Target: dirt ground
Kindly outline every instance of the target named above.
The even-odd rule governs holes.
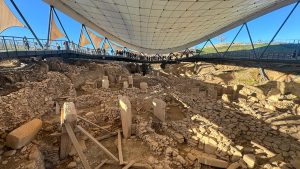
[[[120,96],[126,96],[131,105],[132,121],[130,128],[132,132],[131,136],[127,139],[122,136],[122,149],[124,161],[129,162],[134,160],[135,164],[144,166],[130,168],[179,169],[228,168],[232,169],[241,168],[287,168],[300,168],[300,102],[299,77],[297,73],[280,71],[280,65],[277,70],[266,69],[265,72],[270,80],[266,81],[261,78],[259,68],[231,65],[204,63],[186,63],[167,65],[166,69],[162,70],[159,65],[152,65],[153,69],[144,77],[138,71],[140,65],[121,63],[100,63],[85,61],[63,61],[59,58],[40,61],[10,61],[0,62],[0,169],[51,168],[61,169],[68,168],[83,168],[82,162],[74,148],[69,152],[69,156],[64,159],[60,158],[61,109],[65,102],[74,102],[78,117],[77,124],[85,129],[118,159],[117,137],[116,132],[122,130],[121,115],[123,110],[119,103]],[[104,160],[109,160],[100,168],[107,169],[116,169],[125,167],[112,159],[83,133],[74,129],[78,141],[90,166],[94,168]],[[37,135],[26,145],[16,151],[7,146],[6,139],[10,132],[34,118],[42,119],[42,126]],[[167,105],[158,111],[153,107],[157,104],[154,99],[160,100]],[[129,76],[133,77],[133,86],[124,87],[124,82],[129,82]],[[165,109],[165,116],[164,121],[154,113],[164,114]],[[109,88],[104,88],[104,82],[106,78],[109,82]],[[13,69],[22,63],[27,63],[23,68]],[[147,90],[140,86],[142,82],[147,82]],[[103,128],[102,129],[81,119],[81,117]],[[109,134],[113,135],[106,138],[101,138]]]

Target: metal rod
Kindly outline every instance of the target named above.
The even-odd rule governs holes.
[[[241,27],[232,41],[225,52],[222,57],[225,57],[228,52],[230,48],[231,47],[238,36],[243,28],[245,24],[244,23]]]
[[[52,8],[54,7],[50,6],[49,20],[48,25],[48,32],[47,43],[46,44],[48,49],[48,46],[50,46],[49,42],[50,40],[50,38],[51,34],[50,36],[51,32],[51,28],[52,24],[51,26],[52,14]]]
[[[95,51],[96,49],[92,40],[90,37],[90,36],[87,30],[85,25],[83,25],[84,28],[86,32],[91,43],[94,49]]]
[[[255,57],[256,59],[257,57],[256,50],[255,49],[251,34],[250,33],[247,23],[245,23],[246,29],[251,43],[253,52]]]
[[[219,56],[221,57],[220,53],[219,52],[212,42],[210,38],[209,41],[213,47],[216,51]]]
[[[207,40],[204,45],[201,49],[199,55],[200,57],[201,54],[208,42],[208,40]]]
[[[61,21],[57,14],[55,9],[53,8],[54,13],[56,16],[63,30],[65,35],[69,42],[70,42],[70,40],[67,34]]]
[[[82,25],[82,29],[81,27],[80,35],[78,43],[79,47],[80,46],[82,33],[84,32],[82,32],[83,30],[83,23]]]
[[[18,56],[18,52],[17,48],[14,37],[13,38],[13,43],[15,48],[16,56]]]
[[[263,56],[269,47],[276,37],[283,27],[290,17],[299,4],[300,2],[300,1],[298,1],[293,8],[289,14],[280,27],[275,34],[271,40],[268,44],[267,46],[263,51],[259,58],[263,57]]]
[[[17,6],[14,1],[15,0],[10,0],[10,1],[17,11],[18,13],[21,17],[25,23],[26,25],[29,29],[38,42],[42,49],[43,49],[43,45],[42,44],[36,35],[27,21]]]
[[[108,38],[105,37],[105,39],[108,43],[113,51],[114,51],[114,50]]]
[[[9,57],[8,50],[6,43],[6,41],[4,37],[2,37],[6,51],[7,55],[7,57]]]

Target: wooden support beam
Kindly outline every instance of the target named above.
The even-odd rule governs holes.
[[[77,124],[77,128],[84,134],[90,138],[88,139],[90,139],[99,146],[100,149],[102,150],[110,157],[114,160],[118,162],[119,162],[118,158],[116,157],[108,150],[97,140],[89,133],[84,129],[80,126],[78,125]]]
[[[152,168],[149,164],[139,163],[135,163],[131,166],[133,167],[140,168],[152,169]],[[120,164],[115,162],[116,161],[109,160],[105,162],[107,163],[105,164],[118,165]],[[126,165],[130,163],[126,161],[124,161],[123,165]]]
[[[122,146],[122,138],[120,130],[118,130],[118,151],[119,157],[120,165],[122,165],[124,161],[123,159]]]
[[[128,169],[136,162],[133,160],[131,161],[127,164],[127,165],[122,168],[123,169]]]
[[[115,136],[119,133],[115,132],[111,132],[113,133],[109,133],[103,136],[95,138],[99,141],[101,141],[105,139],[109,138],[113,136]]]
[[[82,116],[77,115],[77,118],[86,122],[99,128],[105,131],[110,133],[111,132],[106,129],[104,128],[106,127],[102,127],[90,121],[85,118],[81,117]]]
[[[101,167],[109,160],[107,159],[106,159],[102,161],[99,165],[94,168],[96,169],[100,169],[100,167]]]
[[[85,169],[91,169],[91,167],[90,167],[86,158],[82,151],[81,146],[76,138],[75,134],[69,123],[65,123],[65,128],[75,149],[78,154],[81,161]]]

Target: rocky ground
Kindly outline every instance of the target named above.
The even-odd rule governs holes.
[[[59,59],[51,59],[44,61],[32,61],[20,70],[8,70],[0,72],[0,168],[36,169],[45,168],[83,168],[81,161],[74,148],[66,159],[59,159],[61,126],[60,107],[66,102],[74,102],[79,116],[84,118],[102,127],[102,129],[79,119],[78,123],[105,146],[111,153],[118,157],[117,140],[116,131],[122,128],[121,123],[120,106],[118,101],[119,95],[128,96],[131,105],[132,117],[132,135],[129,139],[122,138],[122,145],[124,160],[128,162],[132,160],[145,166],[131,168],[152,168],[156,169],[181,168],[191,169],[210,168],[264,168],[269,169],[278,168],[300,168],[300,112],[297,75],[282,73],[270,70],[265,71],[272,80],[266,82],[260,79],[257,68],[245,68],[229,65],[216,65],[207,63],[168,65],[165,70],[155,69],[144,77],[140,73],[130,74],[141,70],[135,65],[127,65],[123,63],[98,63],[83,61],[64,62]],[[35,118],[40,119],[42,123],[41,128],[36,129],[39,133],[28,142],[30,143],[14,150],[7,142],[7,138],[15,129]],[[90,140],[84,135],[79,132],[75,131],[78,140],[91,167],[94,168],[109,157]],[[163,122],[153,114],[153,99],[162,99],[166,104],[166,118]],[[113,169],[125,167],[108,160],[101,168]],[[133,78],[133,87],[124,84],[131,74]],[[106,77],[109,82],[109,88],[103,88],[102,81]],[[139,85],[143,82],[148,83],[147,91]],[[102,138],[109,133],[115,133],[110,137]]]

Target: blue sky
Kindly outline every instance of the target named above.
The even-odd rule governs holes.
[[[261,17],[254,20],[248,23],[248,25],[254,41],[269,41],[277,30],[288,14],[291,10],[295,4],[292,4]],[[41,0],[15,0],[15,2],[18,6],[21,11],[26,18],[39,38],[46,38],[47,36],[48,21],[49,15],[49,6]],[[284,27],[275,40],[285,40],[300,39],[300,5],[299,5]],[[56,10],[62,22],[65,26],[66,31],[72,41],[78,42],[81,24],[57,10]],[[28,29],[20,28],[14,27],[16,28],[11,28],[1,33],[1,35],[5,35],[24,36],[33,37]],[[220,35],[225,38],[225,42],[230,42],[238,31],[239,27],[238,27]],[[249,42],[249,39],[245,27],[236,40],[236,42]],[[16,12],[9,1],[10,0],[5,0],[6,3],[16,15]],[[220,42],[218,38],[212,39],[215,44]],[[201,48],[201,44],[196,46]],[[17,14],[16,16],[20,18]]]

